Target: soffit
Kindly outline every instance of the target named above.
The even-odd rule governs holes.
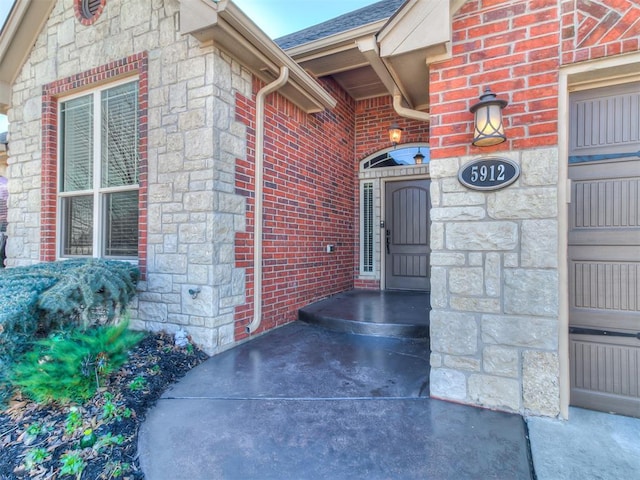
[[[374,23],[289,48],[285,51],[299,64],[316,77],[332,76],[355,100],[384,95],[393,95],[394,87],[400,91],[409,107],[421,110],[428,108],[429,100],[428,82],[429,74],[429,63],[447,57],[449,53],[451,34],[451,17],[466,0],[406,0],[391,17]]]
[[[386,23],[385,19],[298,46],[286,50],[287,54],[300,66],[317,78],[331,76],[356,100],[378,96],[387,95],[389,90],[374,67],[369,54],[372,50],[377,57],[377,49],[375,36]]]
[[[278,78],[281,67],[285,66],[289,68],[289,81],[278,91],[308,113],[318,112],[336,106],[336,101],[301,66],[297,64],[286,54],[254,23],[230,0],[222,0],[216,3],[206,0],[180,0],[180,29],[182,34],[191,34],[202,43],[212,43],[233,57],[259,78],[268,83]]]
[[[10,106],[10,94],[12,85],[30,52],[42,28],[47,20],[56,0],[40,0],[36,1],[24,0],[16,0],[8,18],[0,34],[0,113],[5,113]]]

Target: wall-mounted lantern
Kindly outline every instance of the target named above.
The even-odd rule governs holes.
[[[392,143],[394,147],[400,142],[403,130],[402,127],[401,129],[395,120],[392,125],[390,127],[388,131],[389,133],[389,139],[391,143]]]
[[[413,158],[414,160],[416,165],[422,164],[425,157],[421,152],[419,146],[418,151],[414,156]]]
[[[487,87],[484,93],[480,97],[480,101],[470,108],[470,112],[475,114],[474,125],[474,136],[472,144],[481,147],[497,145],[506,140],[502,117],[502,109],[509,103],[505,100],[497,99],[495,94]]]

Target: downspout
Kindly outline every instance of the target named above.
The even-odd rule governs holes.
[[[393,97],[393,106],[396,113],[401,116],[407,118],[425,122],[430,122],[430,115],[429,113],[411,109],[403,106],[402,103],[402,94],[399,89],[395,86]]]
[[[265,97],[285,85],[289,77],[289,67],[282,66],[278,78],[260,89],[256,96],[256,123],[255,146],[255,181],[254,204],[254,314],[252,322],[245,329],[246,333],[251,334],[260,326],[262,314],[262,266],[263,252],[262,248],[263,232],[263,180],[264,148],[264,133]]]

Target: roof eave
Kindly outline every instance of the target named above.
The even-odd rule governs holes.
[[[55,5],[56,0],[40,0],[36,2],[28,0],[16,0],[0,34],[0,113],[5,114],[11,105],[11,91],[12,85],[31,51],[36,39],[49,17],[51,11]]]
[[[407,0],[389,17],[289,48],[285,51],[298,63],[318,77],[335,75],[338,82],[345,87],[354,98],[362,100],[360,87],[351,88],[355,83],[344,74],[354,70],[354,79],[362,77],[362,68],[371,67],[379,82],[376,95],[393,95],[399,90],[409,108],[423,111],[429,108],[429,93],[428,88],[429,64],[450,57],[452,17],[467,0]]]
[[[429,107],[428,77],[430,63],[450,57],[452,31],[451,27],[452,15],[464,4],[464,0],[408,0],[404,4],[379,32],[377,36],[380,57],[408,104],[419,111]]]
[[[288,55],[301,62],[331,53],[342,48],[354,48],[358,40],[377,34],[386,23],[388,19],[384,19],[375,22],[342,32],[289,48],[285,50]]]
[[[190,34],[203,43],[211,42],[233,57],[259,78],[266,82],[270,82],[277,78],[282,67],[287,66],[290,72],[289,81],[279,92],[308,113],[313,113],[336,107],[336,101],[323,87],[279,47],[230,0],[223,0],[217,3],[200,0],[180,0],[180,28],[182,34]]]

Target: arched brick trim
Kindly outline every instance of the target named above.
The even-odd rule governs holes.
[[[104,9],[106,4],[106,0],[99,0],[99,5],[93,13],[91,17],[86,16],[83,12],[82,4],[84,0],[74,0],[74,11],[76,16],[81,24],[88,26],[94,24],[98,19],[102,13]]]
[[[58,178],[58,98],[71,93],[78,89],[101,85],[128,76],[138,75],[139,88],[139,182],[139,224],[138,265],[143,276],[146,272],[147,260],[147,238],[148,144],[147,140],[148,122],[148,54],[144,52],[47,84],[43,86],[42,103],[42,136],[41,225],[41,242],[40,253],[41,261],[52,261],[56,259],[57,188]]]

